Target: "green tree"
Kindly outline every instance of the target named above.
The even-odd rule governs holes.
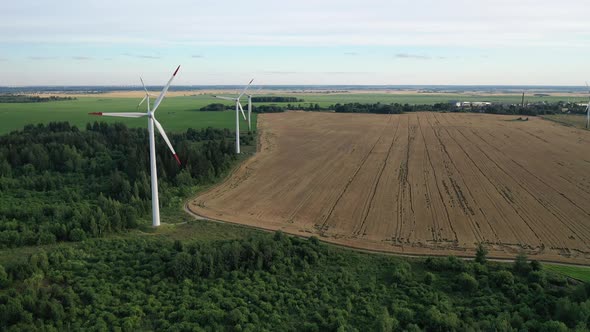
[[[9,283],[8,275],[2,265],[0,265],[0,289],[3,289],[8,287]]]
[[[479,243],[477,247],[476,252],[475,261],[478,263],[482,264],[486,264],[488,251],[487,250],[483,245],[482,243]]]
[[[530,267],[527,261],[527,257],[526,253],[523,252],[525,251],[521,251],[516,257],[513,264],[513,271],[518,274],[522,275],[526,275],[530,270]]]

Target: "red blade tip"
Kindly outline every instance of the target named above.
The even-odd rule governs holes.
[[[175,71],[173,75],[174,77],[176,75],[180,67],[180,64]]]
[[[92,112],[87,114],[92,115],[102,116],[104,114],[101,112]]]
[[[175,154],[173,155],[179,165],[181,165],[181,162],[177,154]]]

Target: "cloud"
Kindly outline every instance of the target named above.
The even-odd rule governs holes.
[[[204,58],[204,56],[202,55],[193,55],[190,57],[195,58]]]
[[[159,59],[162,57],[150,55],[145,55],[139,54],[141,55],[125,53],[122,55],[126,56],[138,58],[145,59]]]
[[[395,58],[410,59],[431,60],[433,58],[430,56],[416,54],[400,53],[399,53],[395,55]]]
[[[92,57],[82,56],[72,56],[72,59],[75,60],[90,60],[94,59]]]
[[[56,57],[50,56],[29,56],[28,59],[31,60],[39,61],[44,60],[49,60],[56,59]]]
[[[268,74],[275,74],[279,75],[290,74],[298,74],[301,72],[289,71],[263,71],[263,73]]]
[[[352,56],[356,56],[360,54],[356,52],[344,52],[344,55]]]
[[[350,71],[324,71],[326,72],[321,72],[321,74],[334,75],[344,75],[361,74],[373,74],[372,72],[368,72]]]

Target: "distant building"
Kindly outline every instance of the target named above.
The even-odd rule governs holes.
[[[471,107],[478,107],[476,108],[487,106],[489,106],[493,104],[491,102],[479,101],[472,102],[466,101],[462,101],[464,102],[456,102],[455,106],[458,107],[464,108]]]

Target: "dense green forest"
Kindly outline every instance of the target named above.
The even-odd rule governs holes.
[[[252,98],[252,102],[264,102],[262,103],[277,102],[282,103],[289,102],[287,103],[296,102],[303,102],[304,100],[299,98],[293,97],[270,96],[255,96],[253,97]]]
[[[73,100],[77,99],[73,97],[65,97],[53,96],[45,97],[28,95],[12,94],[0,94],[0,103],[25,103],[48,102],[54,101]]]
[[[78,241],[90,237],[95,237],[136,227],[140,218],[150,214],[151,194],[149,175],[148,135],[146,129],[129,129],[124,124],[89,123],[84,131],[65,122],[26,126],[23,130],[0,136],[0,248],[53,243],[57,241]],[[201,131],[189,129],[185,132],[169,136],[183,164],[179,167],[164,143],[157,138],[157,158],[161,206],[165,207],[173,205],[186,196],[194,185],[210,183],[224,174],[235,160],[233,136],[230,131],[209,128]],[[243,144],[252,144],[253,138],[249,135],[242,137]]]
[[[486,262],[484,251],[471,263],[452,257],[411,259],[361,253],[320,243],[317,238],[303,239],[278,233],[272,234],[260,233],[246,238],[205,243],[194,241],[175,241],[146,236],[123,239],[90,239],[73,246],[62,246],[49,251],[38,251],[25,260],[0,265],[0,329],[10,331],[30,330],[61,331],[133,331],[146,330],[169,331],[549,331],[587,330],[590,314],[590,285],[572,281],[545,271],[539,262],[528,262],[524,256],[519,256],[513,265]]]

